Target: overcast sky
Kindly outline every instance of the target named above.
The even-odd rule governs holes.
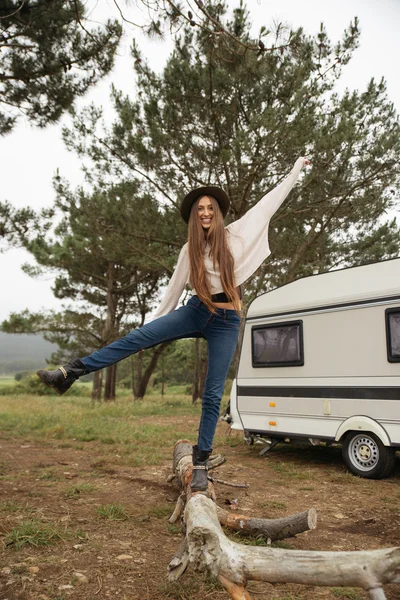
[[[386,79],[389,98],[400,113],[400,83],[398,62],[400,54],[400,0],[332,0],[326,3],[319,0],[248,0],[247,5],[257,32],[262,24],[269,25],[274,21],[283,21],[295,28],[301,25],[308,34],[315,34],[323,21],[333,42],[340,38],[344,29],[355,16],[359,17],[361,30],[361,43],[352,60],[345,70],[340,84],[339,92],[346,87],[363,90],[371,77]],[[75,186],[82,181],[79,160],[65,149],[61,140],[61,125],[70,122],[67,116],[61,123],[43,130],[34,129],[27,122],[21,122],[14,132],[0,139],[0,199],[9,201],[17,207],[30,206],[36,209],[51,205],[54,199],[54,194],[51,181],[56,169]],[[33,261],[28,254],[21,250],[11,250],[0,256],[0,270],[2,285],[0,300],[0,322],[8,316],[11,311],[20,311],[28,307],[31,311],[50,308],[61,309],[61,302],[55,299],[51,291],[52,277],[43,277],[39,280],[34,280],[21,272],[21,264]],[[93,90],[80,102],[80,107],[92,102],[107,106],[111,81],[128,93],[135,93],[129,49],[134,34],[153,68],[161,70],[171,45],[170,41],[164,44],[145,41],[135,30],[131,29],[127,33],[119,51],[119,56],[113,73]],[[103,20],[108,16],[117,16],[112,0],[98,0],[93,18]],[[136,9],[128,13],[132,20],[139,19],[142,15]],[[236,6],[240,1],[229,0],[229,5]]]

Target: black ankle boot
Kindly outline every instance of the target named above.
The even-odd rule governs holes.
[[[213,451],[201,451],[196,444],[193,448],[193,468],[191,485],[190,486],[192,491],[206,491],[208,487],[208,459],[212,452]]]
[[[75,380],[87,373],[84,363],[80,359],[76,358],[70,361],[65,365],[60,367],[56,370],[52,371],[38,370],[37,374],[43,383],[49,387],[54,388],[58,395],[62,395],[71,387]]]

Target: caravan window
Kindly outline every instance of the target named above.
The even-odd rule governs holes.
[[[272,325],[254,326],[252,329],[252,361],[253,367],[299,366],[304,364],[303,338],[302,321],[291,321]]]
[[[388,362],[400,362],[400,307],[392,309],[386,309],[386,325],[387,347]]]

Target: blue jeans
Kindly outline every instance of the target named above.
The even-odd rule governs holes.
[[[186,338],[204,337],[208,344],[208,369],[202,397],[202,410],[197,443],[200,450],[207,451],[212,450],[212,444],[219,415],[221,399],[228,370],[236,348],[239,330],[240,318],[234,310],[216,309],[216,313],[211,313],[197,296],[192,296],[186,305],[137,329],[133,330],[124,337],[82,359],[88,372],[96,371],[115,363],[141,350],[153,347],[163,342]]]

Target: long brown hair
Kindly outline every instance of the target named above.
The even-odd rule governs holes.
[[[188,246],[190,265],[190,281],[200,299],[213,314],[216,309],[212,302],[211,297],[210,283],[205,269],[204,258],[207,244],[209,248],[209,255],[213,262],[214,271],[219,266],[221,282],[224,291],[237,313],[240,314],[241,306],[239,294],[235,282],[233,257],[227,242],[223,216],[217,200],[211,196],[206,196],[213,205],[213,217],[209,230],[204,230],[200,220],[197,215],[199,199],[193,204],[188,225]]]

